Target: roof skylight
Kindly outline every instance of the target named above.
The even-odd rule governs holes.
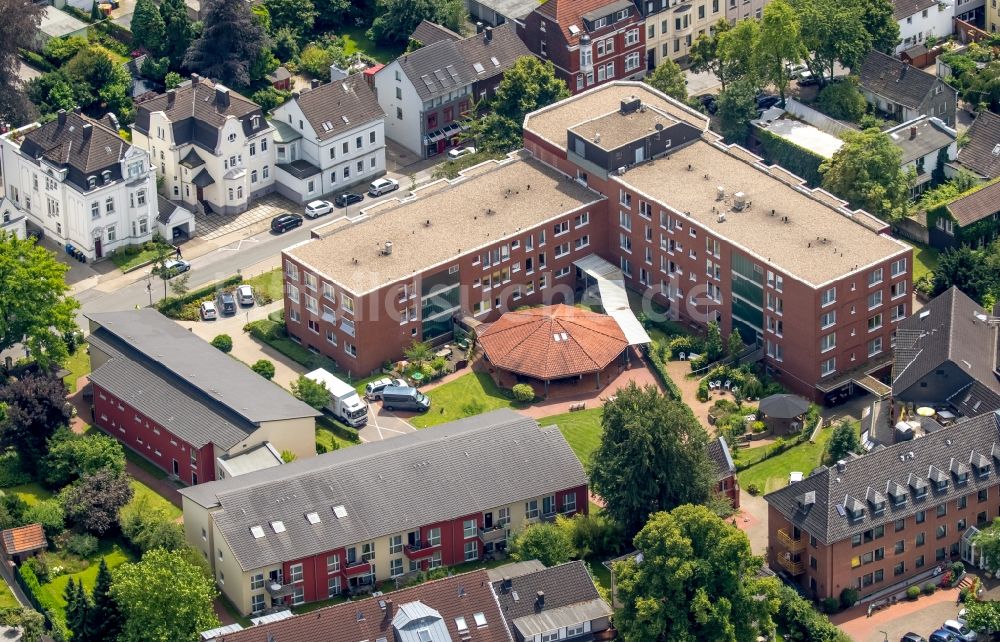
[[[270,524],[275,533],[281,533],[287,531],[283,521],[277,520],[270,522]]]

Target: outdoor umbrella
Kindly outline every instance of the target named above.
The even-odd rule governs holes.
[[[808,410],[809,402],[805,399],[796,395],[786,394],[776,394],[761,400],[758,410],[768,417],[779,419],[790,419],[803,414]]]

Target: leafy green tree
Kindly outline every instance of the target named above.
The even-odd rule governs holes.
[[[706,352],[709,360],[714,360],[720,357],[723,353],[723,344],[720,324],[716,321],[712,321],[708,323],[706,335]]]
[[[852,422],[848,421],[843,421],[836,426],[832,435],[828,449],[830,457],[834,461],[842,459],[846,457],[850,454],[858,451],[860,447],[860,441],[856,425]]]
[[[969,600],[965,602],[967,626],[974,631],[981,633],[994,633],[1000,631],[1000,602],[991,600],[985,601],[973,600]]]
[[[626,642],[656,642],[666,640],[724,640],[734,642],[755,642],[759,635],[768,635],[773,628],[772,617],[777,610],[778,581],[757,577],[763,560],[753,555],[746,534],[721,519],[704,506],[683,505],[670,512],[655,512],[635,538],[634,545],[642,554],[642,561],[631,558],[616,564],[618,597],[622,606],[615,619],[616,626]]]
[[[315,8],[317,13],[315,25],[317,30],[326,31],[333,31],[348,25],[348,21],[351,16],[352,4],[349,0],[314,0]],[[374,12],[365,15],[374,15]]]
[[[505,154],[522,146],[523,136],[521,125],[513,120],[495,113],[488,113],[479,117],[472,114],[466,121],[469,127],[467,131],[468,139],[474,142],[475,147],[480,150],[496,154]]]
[[[898,220],[906,215],[909,198],[910,177],[901,168],[902,151],[892,141],[889,136],[875,128],[843,134],[844,145],[828,160],[823,162],[820,167],[823,188],[848,201],[852,207],[862,208],[879,218],[889,221]]]
[[[28,505],[20,497],[13,493],[0,491],[0,529],[7,529],[17,527],[27,523],[23,518],[24,514],[28,510]]]
[[[764,71],[761,53],[761,29],[760,22],[754,19],[745,19],[737,22],[735,26],[717,36],[717,54],[720,60],[727,68],[730,81],[741,80],[751,84],[754,88],[756,93],[764,84]]]
[[[65,588],[63,596],[66,603],[66,625],[73,634],[75,639],[86,639],[88,635],[87,628],[89,621],[90,602],[84,590],[82,582],[76,583],[71,577]]]
[[[764,8],[761,24],[759,46],[763,77],[778,89],[783,107],[785,103],[787,89],[790,82],[790,66],[799,63],[804,49],[798,19],[793,8],[784,0],[774,0]]]
[[[401,45],[406,43],[411,33],[422,20],[427,20],[441,24],[456,32],[461,29],[461,20],[464,16],[463,0],[377,0],[375,6],[375,18],[369,31],[369,36],[380,43]]]
[[[263,5],[269,13],[272,30],[286,27],[301,35],[311,32],[317,15],[313,0],[264,0]]]
[[[756,97],[759,88],[753,80],[745,78],[740,78],[731,82],[727,88],[719,94],[717,115],[720,123],[720,131],[728,142],[742,143],[746,138],[750,121],[757,117]]]
[[[519,561],[537,560],[546,566],[551,566],[563,563],[572,559],[577,555],[569,533],[565,528],[561,528],[554,523],[542,522],[528,525],[513,536],[510,544],[512,559]]]
[[[721,90],[725,90],[730,79],[730,66],[720,59],[718,53],[718,41],[721,34],[731,29],[730,23],[724,18],[720,18],[709,34],[700,34],[689,51],[689,60],[691,64],[691,69],[696,72],[708,72],[714,74],[720,82]]]
[[[42,525],[47,537],[53,538],[64,530],[65,526],[65,514],[62,506],[59,500],[55,498],[50,498],[39,502],[26,508],[22,518],[25,523],[38,523]]]
[[[0,609],[0,624],[18,628],[21,632],[21,642],[41,642],[45,633],[45,620],[43,615],[31,608],[23,607]]]
[[[145,49],[155,56],[159,56],[163,53],[166,42],[166,25],[159,8],[152,0],[137,0],[131,22],[131,28],[134,44]]]
[[[61,379],[53,375],[41,374],[32,374],[8,383],[0,389],[0,404],[6,404],[6,417],[0,427],[0,446],[17,450],[24,462],[40,460],[45,454],[48,440],[60,428],[67,426],[70,415],[70,407],[65,398],[66,389]]]
[[[733,329],[728,336],[727,347],[728,356],[735,359],[742,353],[744,347],[744,343],[739,331]]]
[[[858,87],[858,81],[856,76],[851,76],[839,82],[829,84],[819,92],[817,100],[821,111],[834,118],[858,123],[867,110],[867,102]]]
[[[262,3],[260,4],[256,4],[251,7],[251,13],[254,20],[265,32],[270,33],[272,32],[272,25],[270,13],[266,5]]]
[[[251,369],[258,374],[266,379],[271,380],[275,374],[275,368],[274,363],[266,359],[260,359],[251,365]]]
[[[111,589],[112,595],[121,609],[125,621],[118,642],[173,642],[177,640],[197,640],[199,632],[219,626],[212,604],[217,594],[211,577],[205,575],[201,568],[191,563],[182,552],[157,549],[145,553],[140,562],[124,564],[117,569]]]
[[[25,345],[35,360],[47,367],[60,363],[69,355],[62,337],[65,333],[77,331],[75,314],[79,304],[68,295],[69,288],[64,279],[69,266],[57,261],[52,253],[31,239],[20,240],[12,235],[0,232],[0,351],[8,350],[18,344]],[[0,25],[0,33],[6,28]]]
[[[515,122],[520,127],[526,114],[566,98],[570,95],[565,82],[555,76],[555,69],[551,61],[542,62],[533,56],[525,56],[517,60],[505,73],[498,87],[491,106],[495,112]]]
[[[870,35],[872,48],[886,54],[892,55],[900,39],[899,24],[893,16],[894,5],[890,0],[858,0],[861,8],[861,18],[866,32]]]
[[[129,541],[139,550],[143,552],[159,548],[170,551],[182,549],[185,545],[183,527],[175,521],[163,508],[154,505],[146,496],[138,498],[120,512],[120,524],[122,532]]]
[[[603,558],[613,557],[621,552],[622,545],[625,540],[621,524],[601,512],[592,512],[588,515],[578,513],[569,518],[562,516],[556,518],[556,526],[564,530],[568,534],[577,558],[586,558],[592,556]]]
[[[159,10],[165,26],[163,55],[167,56],[170,60],[170,69],[176,71],[180,69],[183,63],[184,57],[196,34],[196,30],[187,13],[187,9],[184,0],[163,0],[159,6]]]
[[[49,487],[60,488],[84,476],[103,470],[109,470],[117,474],[124,474],[126,463],[124,449],[119,441],[105,435],[97,433],[84,436],[79,436],[66,429],[62,429],[48,441],[48,451],[42,461],[40,468]]]
[[[799,18],[803,42],[807,53],[805,64],[823,85],[833,77],[835,63],[839,62],[850,69],[857,69],[866,53],[871,49],[872,37],[866,29],[862,16],[861,0],[790,0]]]
[[[81,528],[98,536],[102,535],[119,523],[119,510],[132,500],[134,493],[128,475],[107,470],[100,470],[94,473],[86,475],[61,491],[59,497],[70,522]]]
[[[952,248],[939,255],[938,264],[933,273],[934,294],[937,295],[954,286],[979,303],[983,303],[988,295],[1000,292],[1000,278],[991,266],[988,254],[981,250],[975,250],[967,246]]]
[[[26,2],[22,0],[0,0],[0,120],[18,126],[27,123],[36,113],[34,108],[25,96],[23,84],[18,73],[19,63],[18,55],[21,49],[32,49],[38,28],[46,5]],[[0,301],[0,310],[4,310],[4,304]],[[0,293],[4,290],[0,283]]]
[[[793,588],[781,584],[778,594],[779,607],[774,619],[782,631],[786,642],[851,642],[851,638],[834,625],[814,607],[812,603],[802,597]]]
[[[592,489],[607,502],[605,512],[624,526],[626,536],[631,536],[639,530],[649,514],[661,510],[669,510],[683,503],[704,502],[709,498],[713,479],[707,453],[708,435],[684,403],[667,399],[652,386],[641,388],[631,382],[626,388],[619,390],[614,399],[605,403],[602,415],[602,438],[588,466]]]
[[[669,96],[682,101],[687,100],[686,78],[677,63],[669,59],[664,59],[654,70],[652,74],[647,75],[644,80],[647,84]]]
[[[299,55],[300,48],[295,32],[286,27],[275,31],[274,36],[273,53],[280,61],[290,61]]]
[[[164,83],[167,89],[174,89],[178,87],[183,81],[182,77],[178,73],[171,71],[166,74],[164,78]]]
[[[313,380],[302,374],[297,380],[291,383],[291,389],[294,396],[308,405],[318,410],[322,410],[330,401],[330,393],[324,384]]]
[[[61,66],[75,55],[82,49],[88,47],[88,41],[85,37],[77,36],[65,37],[53,38],[48,41],[43,48],[42,53],[44,57],[57,66]]]
[[[248,86],[251,81],[251,66],[269,46],[266,34],[253,18],[248,3],[243,0],[208,0],[203,9],[205,13],[201,35],[192,42],[184,58],[185,66],[207,77],[214,78],[225,85],[240,88]]]
[[[77,642],[105,642],[113,640],[117,640],[122,628],[123,617],[120,609],[111,592],[112,588],[112,576],[103,556],[100,563],[95,585],[92,594],[92,606],[89,613],[88,637]]]
[[[303,49],[299,55],[299,69],[309,74],[314,78],[327,79],[330,74],[330,66],[334,61],[334,56],[332,52],[314,43],[311,43]]]

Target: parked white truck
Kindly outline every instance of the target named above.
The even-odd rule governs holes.
[[[318,369],[304,375],[308,378],[325,386],[330,394],[330,400],[326,407],[336,418],[355,428],[361,428],[367,424],[368,416],[368,407],[352,386],[336,377],[324,369]]]

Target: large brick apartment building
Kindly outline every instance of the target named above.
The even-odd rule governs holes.
[[[620,269],[626,285],[668,308],[672,316],[698,327],[718,318],[725,336],[735,328],[748,344],[762,345],[766,367],[787,387],[818,401],[866,383],[868,373],[889,369],[894,326],[908,314],[912,266],[910,247],[889,237],[887,224],[820,190],[809,190],[799,178],[735,146],[726,146],[708,128],[706,118],[640,82],[618,81],[567,99],[525,117],[524,150],[506,160],[474,167],[452,182],[441,181],[419,188],[413,197],[372,206],[351,222],[337,221],[314,233],[315,238],[285,250],[286,318],[291,336],[355,374],[366,374],[399,357],[412,340],[433,340],[450,332],[456,315],[491,323],[507,308],[568,301],[586,280],[584,266],[595,257]]]
[[[540,427],[536,421],[509,410],[499,410],[386,440],[324,454],[281,466],[182,490],[186,540],[209,561],[219,588],[242,613],[256,613],[282,605],[324,600],[388,579],[405,580],[420,571],[476,560],[505,548],[508,535],[531,521],[588,512],[588,480],[580,463],[556,426]]]

